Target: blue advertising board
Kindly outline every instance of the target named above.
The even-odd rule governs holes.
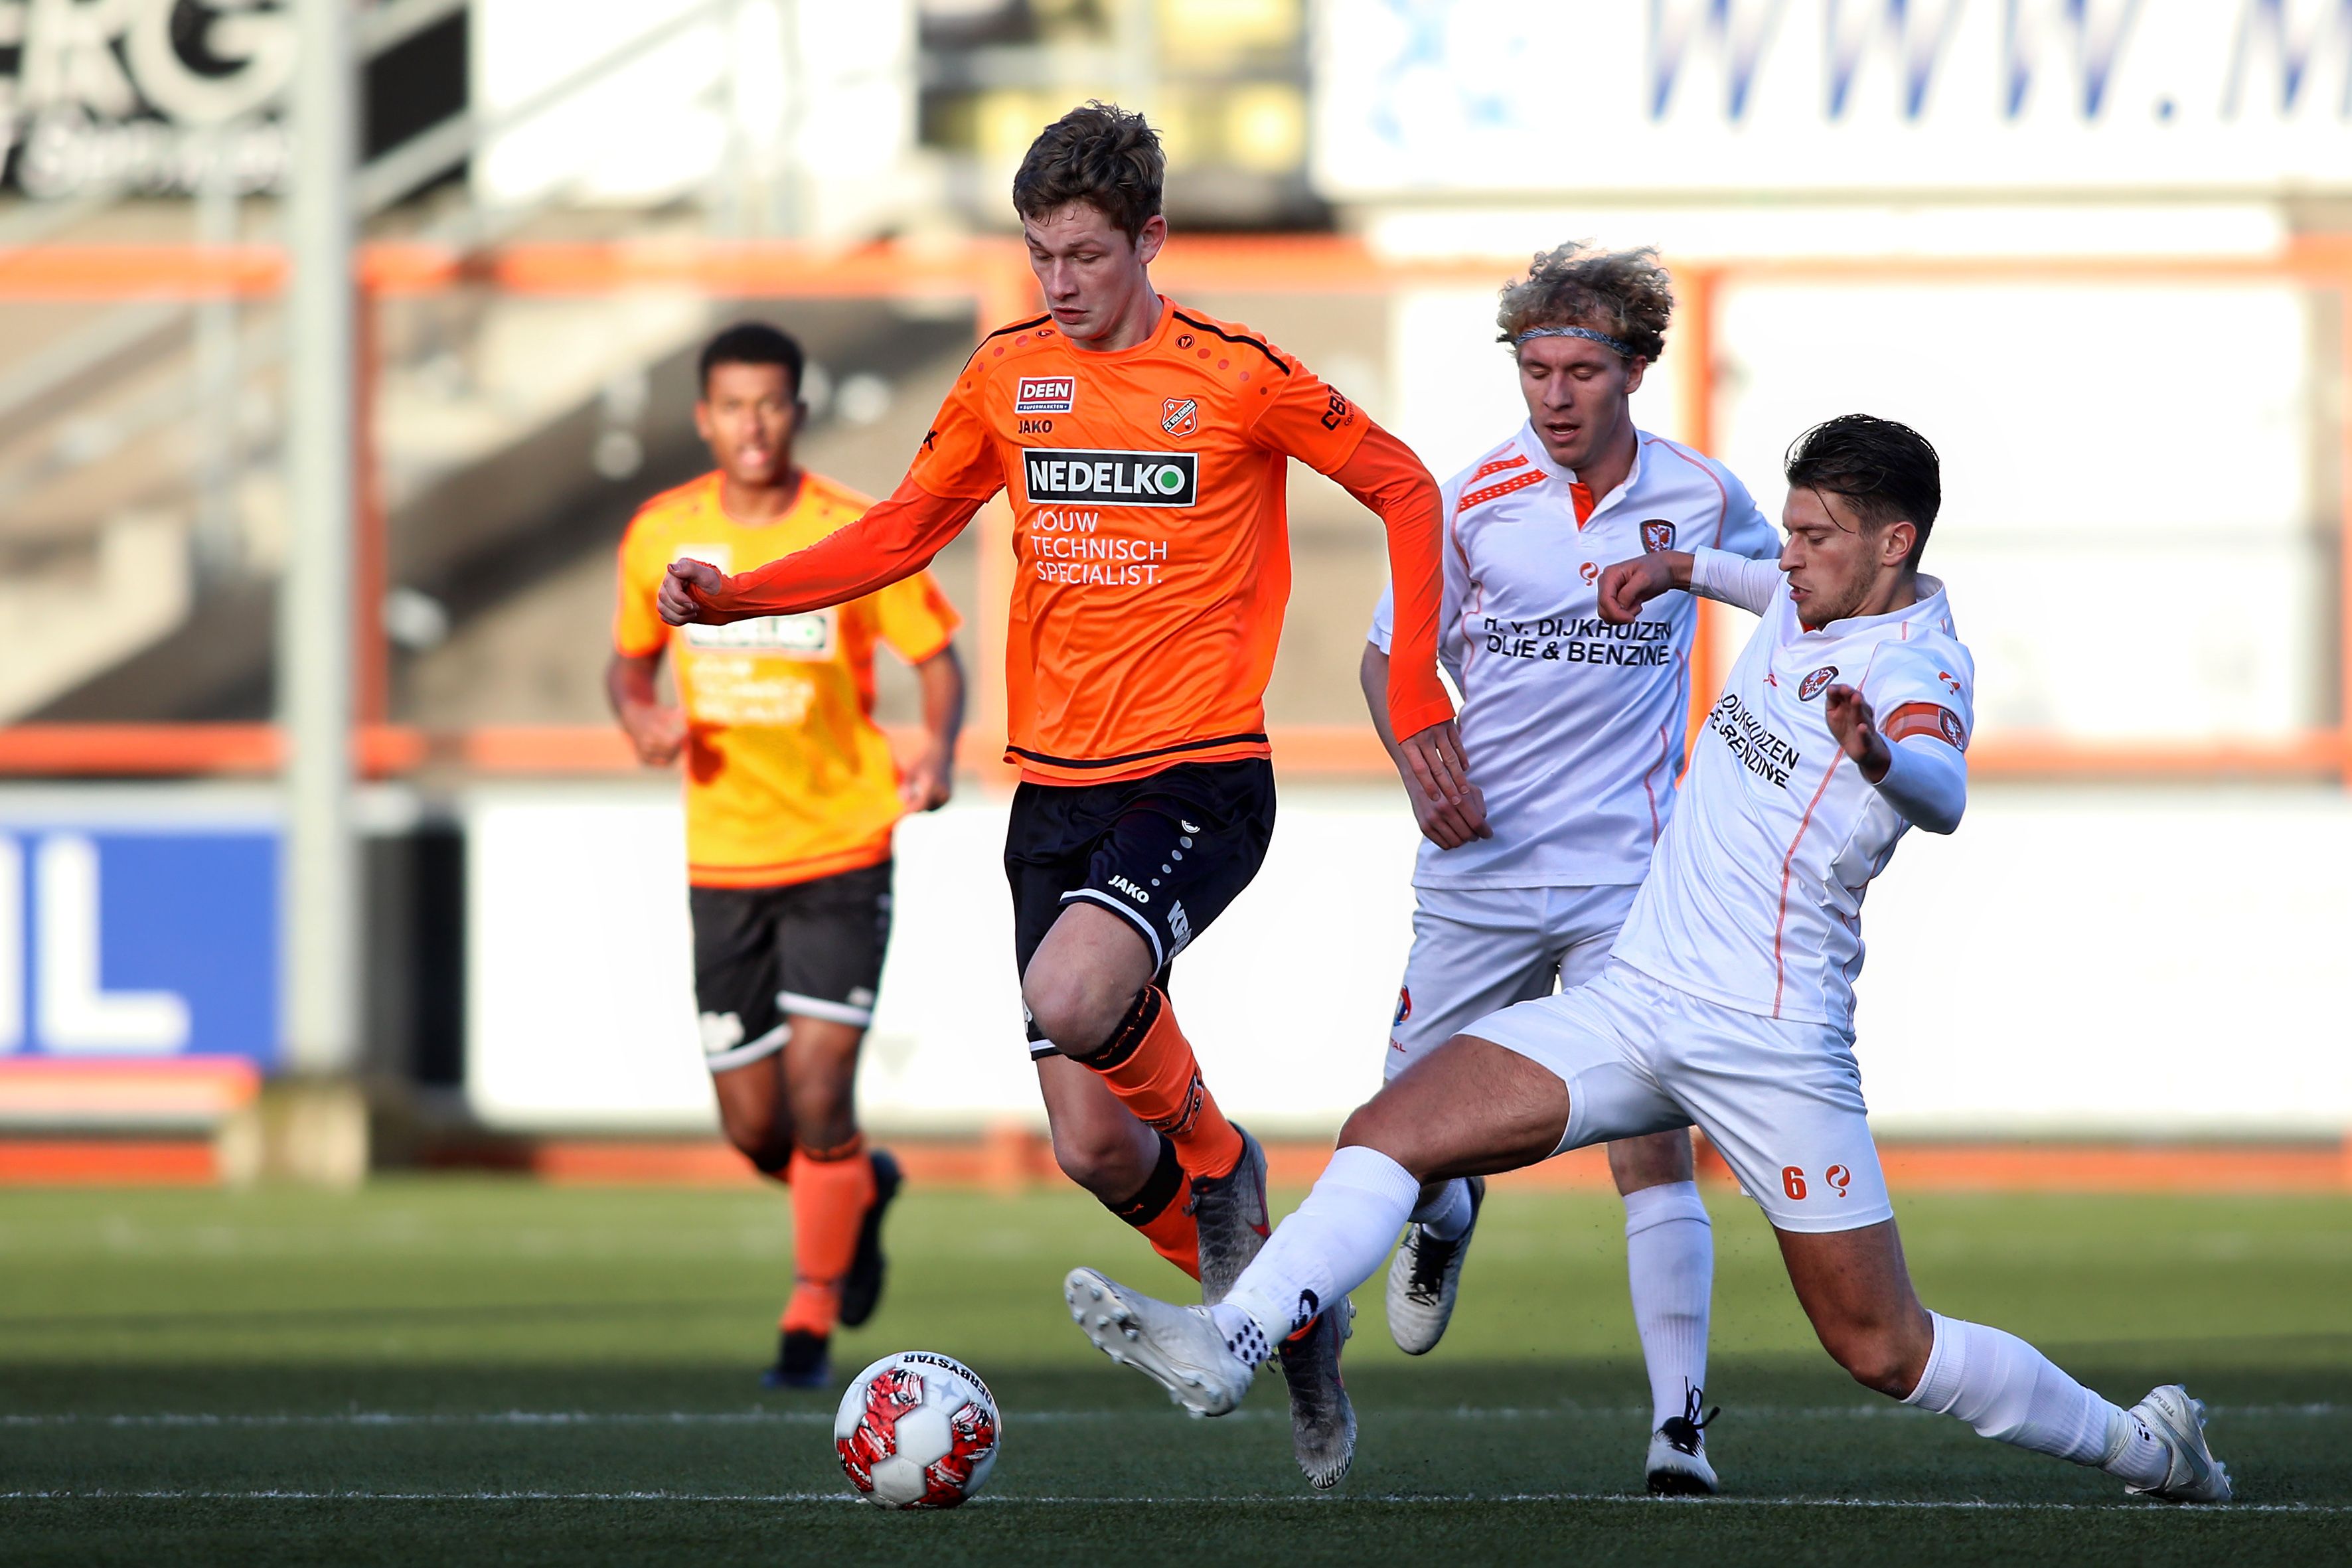
[[[19,814],[0,804],[0,1059],[237,1056],[268,1068],[278,1055],[280,950],[279,834],[267,821],[211,821],[166,809],[146,817],[107,810],[84,818]]]

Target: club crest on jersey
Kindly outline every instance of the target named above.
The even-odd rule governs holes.
[[[1022,377],[1017,380],[1013,410],[1016,415],[1065,414],[1072,411],[1075,395],[1075,377]]]
[[[1642,541],[1646,552],[1664,552],[1673,549],[1676,527],[1669,521],[1654,519],[1645,521],[1641,525]]]
[[[1189,397],[1164,399],[1161,427],[1166,434],[1180,437],[1192,435],[1198,428],[1197,400]]]
[[[1826,666],[1816,669],[1803,678],[1799,689],[1800,700],[1811,700],[1837,678],[1839,671],[1836,666]]]
[[[1937,724],[1944,739],[1956,749],[1965,751],[1967,743],[1966,732],[1958,716],[1947,710],[1938,710]]]

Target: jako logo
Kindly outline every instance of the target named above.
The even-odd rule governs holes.
[[[1800,700],[1810,700],[1835,679],[1839,669],[1834,666],[1827,666],[1816,669],[1805,676],[1799,688]]]
[[[1149,904],[1150,900],[1150,893],[1123,875],[1114,875],[1110,879],[1110,885],[1114,889],[1125,893],[1139,903]]]
[[[1075,377],[1022,377],[1017,381],[1013,411],[1018,415],[1068,413],[1072,411],[1075,395]]]
[[[1117,506],[1190,509],[1197,503],[1197,454],[1078,450],[1025,449],[1024,469],[1029,500],[1034,503],[1088,501]]]

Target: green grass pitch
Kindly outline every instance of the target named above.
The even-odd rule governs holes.
[[[1419,1362],[1390,1347],[1372,1286],[1349,1357],[1362,1429],[1355,1473],[1335,1496],[1310,1497],[1290,1461],[1279,1379],[1267,1378],[1234,1418],[1188,1421],[1143,1380],[1100,1359],[1066,1320],[1057,1281],[1077,1261],[1169,1289],[1177,1279],[1089,1202],[1065,1191],[1011,1200],[912,1190],[893,1220],[894,1280],[875,1323],[835,1345],[841,1376],[887,1351],[929,1347],[965,1358],[991,1380],[1006,1415],[1003,1454],[984,1500],[950,1515],[892,1515],[848,1501],[828,1442],[833,1395],[766,1394],[754,1382],[785,1279],[789,1205],[769,1193],[570,1189],[485,1179],[385,1180],[360,1194],[12,1192],[0,1195],[0,1563],[2322,1563],[2352,1558],[2352,1200],[1922,1196],[1901,1210],[1913,1267],[1931,1304],[2021,1331],[2113,1397],[2179,1377],[2214,1406],[2213,1441],[2240,1480],[2241,1507],[2191,1511],[2126,1500],[2106,1477],[2006,1449],[1856,1389],[1813,1346],[1753,1207],[1719,1192],[1711,1447],[1729,1496],[1703,1503],[1636,1499],[1647,1405],[1625,1298],[1619,1206],[1609,1197],[1499,1192],[1487,1209],[1448,1342]]]

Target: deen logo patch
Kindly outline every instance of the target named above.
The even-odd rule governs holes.
[[[1086,502],[1114,506],[1169,508],[1191,508],[1197,503],[1198,456],[1192,453],[1029,449],[1024,451],[1024,471],[1028,498],[1032,503]]]
[[[1022,377],[1017,380],[1013,410],[1016,415],[1065,414],[1072,411],[1076,384],[1074,377]]]

